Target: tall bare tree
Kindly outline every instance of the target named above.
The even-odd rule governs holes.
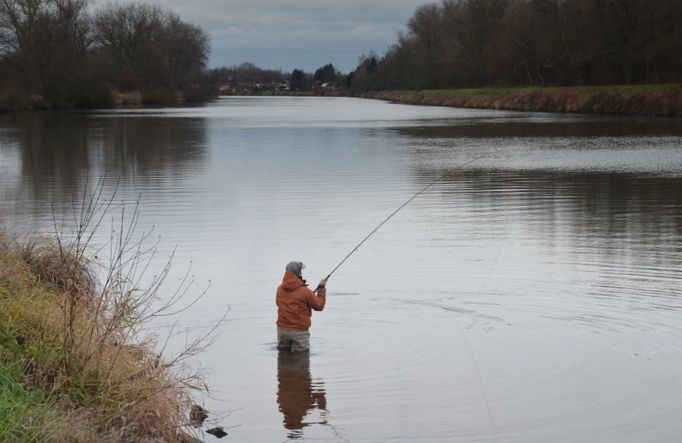
[[[186,92],[196,89],[204,76],[209,48],[209,39],[206,33],[199,27],[183,22],[178,15],[163,10],[155,6],[134,3],[126,5],[110,5],[98,11],[94,19],[94,38],[95,48],[102,65],[107,66],[106,71],[112,83],[123,90],[137,89],[142,90],[176,90]]]
[[[59,104],[67,100],[71,90],[79,81],[82,65],[87,55],[89,26],[89,18],[87,14],[88,0],[0,0],[0,54],[3,60],[15,73],[14,77],[22,87],[41,94],[47,102]]]

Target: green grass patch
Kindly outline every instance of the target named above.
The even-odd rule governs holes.
[[[40,442],[45,440],[50,424],[58,419],[58,413],[47,400],[43,392],[38,389],[28,387],[20,382],[18,373],[0,365],[0,442]]]
[[[617,93],[627,95],[632,95],[652,93],[659,93],[678,92],[682,91],[682,84],[676,83],[671,83],[667,84],[620,85],[575,86],[562,87],[558,86],[545,87],[539,86],[511,87],[462,88],[456,89],[435,89],[423,90],[418,93],[431,97],[486,97],[524,95],[539,93],[574,93],[578,92],[585,93],[606,92]],[[398,91],[402,93],[409,95],[415,94],[415,91]]]
[[[442,97],[460,97],[477,96],[490,97],[497,96],[518,95],[527,94],[535,92],[555,92],[561,90],[562,88],[549,87],[545,88],[541,87],[516,87],[512,88],[474,88],[452,89],[422,90],[422,93],[427,96]]]
[[[653,84],[631,85],[621,85],[601,86],[593,87],[597,90],[606,90],[608,91],[634,95],[642,93],[659,93],[678,92],[682,92],[682,84],[676,83],[671,83],[667,84]]]

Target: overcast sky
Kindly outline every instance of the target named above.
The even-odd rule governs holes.
[[[359,56],[371,50],[381,53],[396,40],[397,31],[405,29],[405,24],[419,5],[430,2],[428,0],[139,0],[145,3],[156,4],[176,12],[186,21],[200,26],[210,34],[212,50],[209,63],[211,67],[251,62],[263,68],[275,68],[289,71],[295,68],[302,68],[309,72],[329,62],[346,73],[355,67]],[[95,5],[104,4],[105,0],[96,0]],[[119,0],[120,4],[128,1]]]

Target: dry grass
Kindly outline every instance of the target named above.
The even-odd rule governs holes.
[[[550,112],[569,113],[586,113],[635,115],[682,116],[682,84],[662,84],[660,85],[621,85],[599,86],[549,87],[487,88],[471,89],[448,89],[416,91],[379,91],[367,93],[363,96],[401,103],[440,106]]]
[[[114,102],[115,106],[138,106],[142,105],[143,101],[143,97],[141,91],[129,91],[125,92],[115,91],[113,92]]]
[[[176,441],[188,422],[193,392],[207,389],[202,377],[189,364],[190,359],[210,343],[213,332],[199,338],[169,361],[155,353],[156,343],[154,337],[140,338],[140,328],[150,317],[177,314],[195,302],[197,297],[179,307],[188,292],[189,278],[168,298],[159,297],[159,290],[169,270],[169,263],[145,290],[137,287],[156,247],[144,249],[143,245],[148,236],[133,241],[136,222],[136,210],[128,223],[122,221],[110,246],[111,262],[101,269],[106,278],[99,283],[94,274],[96,264],[90,257],[91,230],[99,228],[104,216],[112,210],[109,204],[101,205],[96,194],[84,209],[76,225],[74,239],[66,244],[63,235],[21,243],[0,235],[0,368],[10,368],[25,385],[42,393],[42,402],[51,408],[52,416],[18,428],[28,430],[18,441],[128,442]]]
[[[8,88],[0,88],[0,111],[5,110],[27,110],[32,109],[40,102],[41,97],[34,94],[30,94],[26,92],[10,87]]]

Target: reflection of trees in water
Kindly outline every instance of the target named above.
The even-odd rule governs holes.
[[[615,247],[602,249],[603,254],[618,253],[635,245],[641,247],[649,245],[653,251],[672,240],[682,247],[682,179],[671,177],[648,177],[626,174],[604,173],[578,173],[535,171],[531,172],[475,170],[471,171],[454,171],[446,176],[443,182],[458,188],[457,183],[463,183],[462,191],[453,193],[451,188],[442,197],[466,198],[487,209],[484,213],[493,214],[499,209],[516,211],[511,215],[521,222],[526,218],[535,225],[543,229],[543,239],[554,239],[569,227],[572,238],[593,239],[623,239],[614,243]],[[416,170],[421,182],[427,182],[440,175],[444,170],[422,169]],[[436,186],[431,192],[438,192]]]
[[[278,382],[277,401],[280,411],[283,415],[283,425],[290,431],[289,438],[303,438],[302,428],[313,424],[327,425],[326,396],[324,385],[320,380],[313,381],[310,371],[310,357],[309,352],[297,352],[279,351],[278,356],[278,369],[277,376]],[[305,416],[318,408],[321,412],[321,422],[304,421]]]
[[[97,131],[91,140],[102,149],[103,163],[112,171],[123,177],[127,175],[148,175],[152,177],[163,171],[164,175],[180,176],[187,163],[199,161],[203,158],[206,148],[205,119],[150,117],[110,117],[95,119]]]
[[[200,161],[204,157],[206,137],[203,119],[115,116],[97,117],[92,114],[72,112],[51,111],[16,114],[1,119],[4,143],[17,146],[21,160],[21,178],[22,192],[29,192],[30,199],[40,201],[71,202],[83,188],[87,173],[107,174],[114,178],[134,177],[143,180],[156,180],[162,177],[180,177],[187,168],[187,163]]]
[[[407,136],[421,138],[448,138],[465,137],[470,138],[549,137],[569,137],[574,138],[597,137],[650,136],[682,135],[682,120],[674,118],[639,118],[625,119],[621,117],[597,116],[568,118],[564,119],[553,116],[551,121],[524,121],[522,116],[518,121],[510,121],[510,116],[506,114],[499,114],[480,119],[462,119],[460,125],[424,126],[407,126],[398,129],[399,133]]]
[[[87,146],[88,130],[84,116],[75,113],[47,112],[13,113],[0,121],[5,133],[5,144],[16,146],[21,161],[21,191],[30,193],[32,199],[48,201],[54,199],[61,200],[74,189],[80,188],[83,173],[88,169],[89,159]]]

